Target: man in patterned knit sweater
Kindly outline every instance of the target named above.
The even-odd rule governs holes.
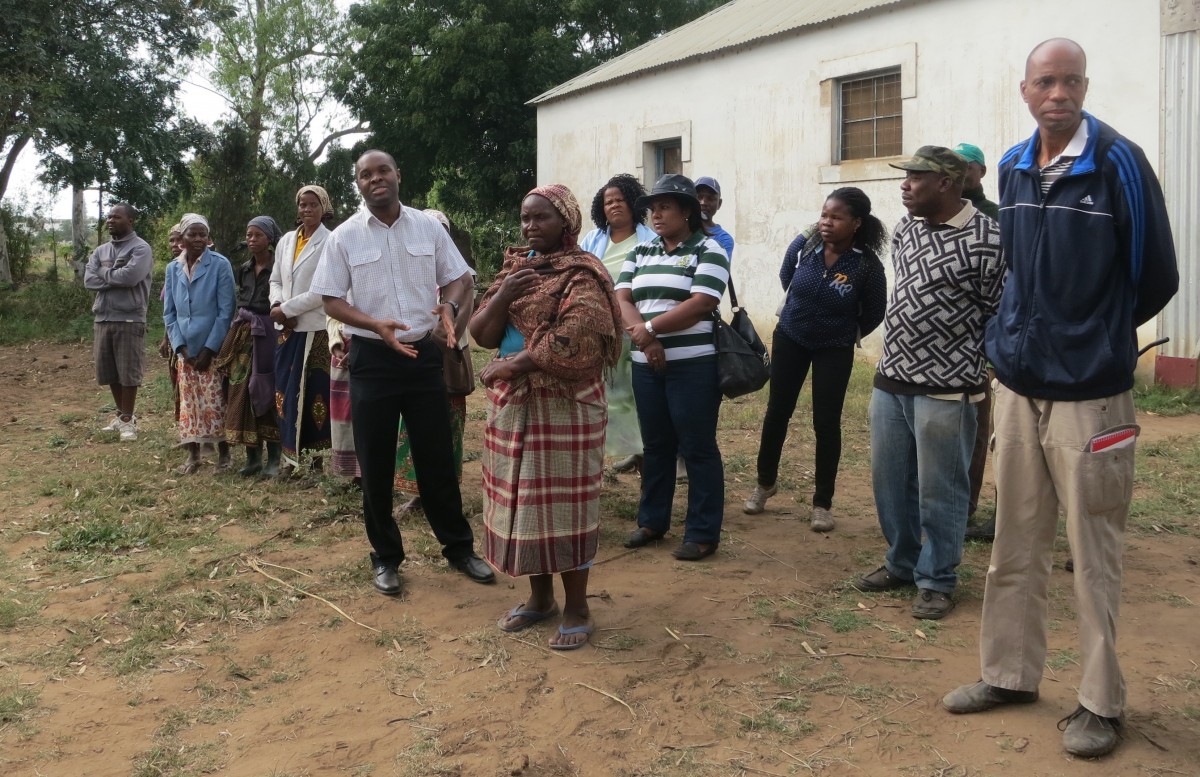
[[[982,343],[985,322],[996,312],[1006,268],[997,224],[962,197],[966,161],[946,147],[924,146],[909,160],[892,166],[907,171],[901,186],[901,199],[908,212],[894,230],[891,247],[895,283],[886,315],[883,354],[877,367],[870,407],[873,488],[881,527],[889,545],[885,563],[857,583],[862,591],[880,591],[915,585],[920,589],[911,609],[914,617],[939,620],[953,610],[956,568],[960,564],[970,491],[968,471],[976,429],[976,413],[972,405],[984,396],[987,378]]]

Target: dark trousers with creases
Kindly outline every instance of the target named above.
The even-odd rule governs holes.
[[[454,562],[473,553],[473,533],[464,515],[454,459],[450,415],[443,375],[441,351],[430,336],[414,344],[419,354],[414,358],[399,353],[380,341],[364,337],[354,337],[349,360],[352,428],[362,479],[364,521],[374,564],[398,565],[405,557],[400,531],[392,515],[398,428],[402,416],[406,424],[423,510],[436,537],[443,546],[443,556]]]
[[[768,404],[763,423],[757,465],[757,482],[766,488],[776,483],[781,456],[790,420],[795,410],[800,393],[811,366],[812,374],[812,421],[815,438],[815,490],[811,503],[816,507],[831,509],[841,454],[841,414],[854,359],[854,346],[807,350],[777,328],[773,334],[771,373]]]
[[[984,473],[990,441],[992,427],[991,418],[993,394],[990,383],[984,393],[984,398],[975,404],[977,416],[977,433],[972,452],[972,456],[969,469],[970,487],[970,494],[968,515],[973,516],[977,509],[983,484]]]

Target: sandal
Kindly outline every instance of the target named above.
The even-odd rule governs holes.
[[[666,533],[655,533],[643,527],[639,527],[629,535],[624,543],[625,548],[638,548],[643,547],[652,542],[662,539]]]
[[[176,468],[176,473],[183,475],[190,475],[195,473],[199,468],[202,462],[198,461],[188,461]]]
[[[556,602],[549,610],[542,612],[530,609],[524,609],[524,604],[518,604],[498,620],[497,625],[500,630],[509,633],[516,633],[527,629],[540,622],[557,616],[560,611]],[[525,618],[524,622],[516,626],[505,626],[506,622],[515,618]]]

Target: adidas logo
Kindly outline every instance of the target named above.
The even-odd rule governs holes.
[[[1085,195],[1085,197],[1080,200],[1080,204],[1089,205],[1093,205],[1094,202],[1090,195]]]

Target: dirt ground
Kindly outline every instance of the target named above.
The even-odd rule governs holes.
[[[181,500],[169,411],[145,404],[139,443],[126,445],[96,432],[109,397],[94,384],[87,346],[0,348],[0,491],[5,503],[0,538],[0,655],[0,773],[7,775],[526,775],[533,777],[668,775],[1200,775],[1200,675],[1196,613],[1200,524],[1193,513],[1143,518],[1127,546],[1120,648],[1129,694],[1127,735],[1115,755],[1091,763],[1065,754],[1056,722],[1074,709],[1079,668],[1064,540],[1055,556],[1049,658],[1040,703],[973,716],[950,716],[938,704],[945,691],[978,677],[977,646],[987,545],[968,544],[957,610],[940,624],[913,620],[907,595],[869,597],[847,588],[850,580],[880,563],[884,550],[870,492],[864,418],[850,418],[833,534],[815,535],[805,521],[812,452],[807,416],[798,413],[784,467],[792,477],[764,515],[745,516],[740,507],[752,484],[759,411],[743,401],[722,410],[727,483],[724,537],[717,556],[693,565],[673,561],[670,541],[633,552],[622,548],[638,490],[635,476],[623,475],[606,486],[603,543],[590,581],[597,630],[592,645],[570,654],[547,651],[548,626],[508,636],[493,625],[503,611],[524,599],[523,580],[482,587],[446,570],[420,517],[404,520],[405,539],[419,549],[402,568],[404,595],[392,600],[370,588],[365,544],[350,497],[332,494],[325,482],[261,485],[202,469],[195,492]],[[53,549],[69,526],[88,519],[80,488],[98,490],[95,509],[114,509],[129,523],[156,515],[164,539],[100,554]],[[1144,417],[1142,448],[1196,450],[1200,417]],[[479,449],[483,396],[470,397],[467,456]],[[478,509],[478,456],[466,465],[463,495]],[[231,518],[193,506],[210,497],[228,501]]]

